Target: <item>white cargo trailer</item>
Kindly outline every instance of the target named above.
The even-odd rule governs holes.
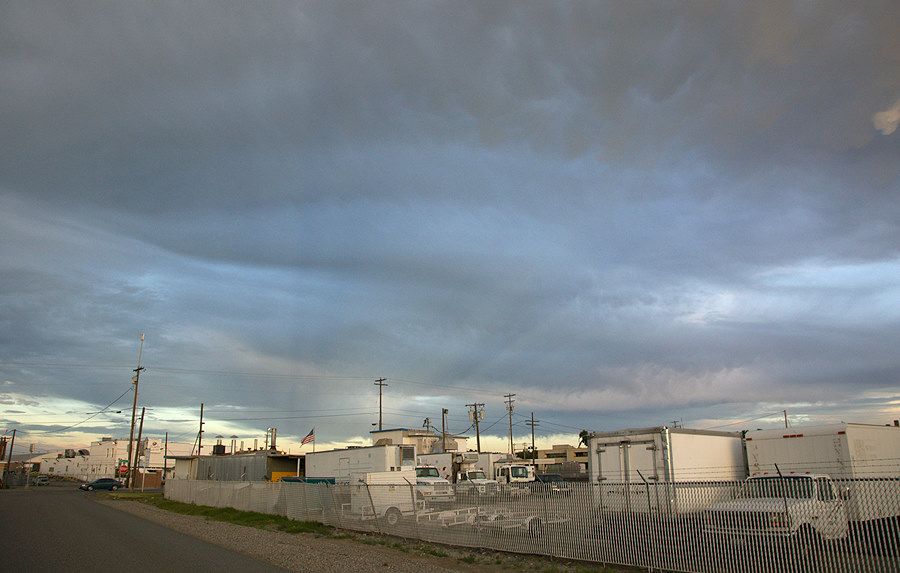
[[[416,466],[415,445],[378,445],[307,453],[305,461],[305,474],[307,482],[319,481],[338,484],[350,484],[352,474],[382,472],[398,472],[404,470],[414,470]]]
[[[415,517],[416,511],[422,509],[421,503],[417,503],[415,487],[416,479],[415,470],[405,469],[400,471],[372,472],[354,475],[350,485],[350,504],[342,504],[342,512],[345,518],[365,519],[382,519],[387,526],[396,527],[403,517]]]
[[[748,431],[745,437],[750,474],[773,473],[777,464],[782,472],[826,474],[835,479],[880,478],[900,478],[900,427],[841,423],[835,424],[784,429]]]
[[[586,440],[588,447],[588,471],[598,505],[601,511],[614,511],[657,512],[671,514],[696,512],[709,505],[730,496],[732,490],[723,484],[744,480],[748,476],[741,432],[726,432],[663,427],[655,427],[590,433]]]

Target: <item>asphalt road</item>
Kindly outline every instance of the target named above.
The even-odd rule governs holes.
[[[76,483],[53,483],[47,486],[5,490],[0,490],[0,571],[54,572],[140,571],[145,572],[221,572],[271,573],[285,571],[269,564],[177,532],[91,500],[98,493],[80,491]]]

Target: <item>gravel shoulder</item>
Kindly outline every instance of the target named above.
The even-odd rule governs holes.
[[[443,546],[374,534],[342,532],[340,537],[333,538],[307,533],[294,534],[255,528],[207,519],[203,517],[173,513],[148,504],[136,501],[102,498],[98,496],[96,501],[180,532],[253,557],[292,572],[317,572],[338,570],[348,573],[368,573],[374,571],[406,573],[471,572],[566,572],[613,571],[600,566],[563,562],[542,557],[513,555],[504,553]]]

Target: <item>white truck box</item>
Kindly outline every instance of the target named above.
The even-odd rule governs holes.
[[[601,511],[625,511],[679,513],[696,512],[709,505],[729,497],[735,488],[724,484],[745,480],[747,476],[747,465],[745,460],[741,433],[662,427],[656,427],[604,432],[597,432],[587,435],[589,480],[600,487],[593,488]]]
[[[754,476],[776,475],[779,469],[783,475],[800,474],[818,474],[830,477],[844,496],[848,519],[852,521],[866,521],[900,515],[900,428],[893,426],[882,426],[846,423],[785,429],[748,431],[745,438],[750,474]]]
[[[835,479],[878,478],[900,478],[900,427],[842,423],[785,429],[748,431],[745,437],[750,474],[774,472],[776,462],[782,472],[811,473],[825,474]]]
[[[373,446],[306,453],[305,472],[307,481],[325,481],[338,484],[349,484],[352,474],[359,474],[381,472],[398,472],[404,470],[414,470],[416,463],[414,445],[379,445]]]
[[[350,505],[342,507],[347,516],[359,519],[384,519],[387,525],[396,526],[402,517],[414,515],[417,509],[415,485],[416,475],[414,470],[405,469],[400,471],[372,472],[352,475],[350,485]]]
[[[505,463],[515,463],[521,461],[510,455],[505,453],[487,452],[480,452],[477,459],[473,464],[473,469],[478,469],[484,471],[487,476],[494,477],[496,467]]]

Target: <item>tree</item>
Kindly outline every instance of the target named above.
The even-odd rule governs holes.
[[[578,446],[584,445],[587,446],[587,437],[588,439],[590,433],[586,430],[582,430],[579,434],[579,439]]]

